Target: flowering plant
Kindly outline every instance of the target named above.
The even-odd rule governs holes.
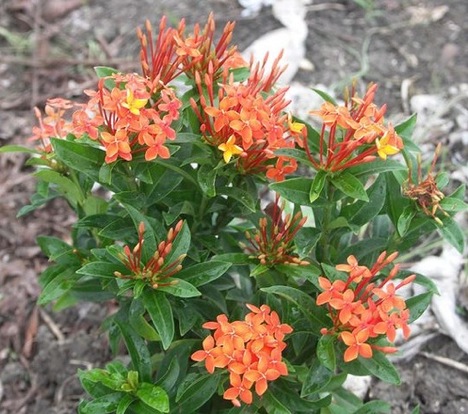
[[[319,131],[288,113],[287,89],[274,87],[281,73],[278,58],[268,70],[267,60],[248,64],[230,44],[234,23],[228,23],[217,41],[213,17],[188,34],[183,21],[173,29],[162,19],[156,36],[148,22],[145,31],[139,30],[141,73],[123,73],[108,67],[95,68],[99,78],[95,90],[87,90],[85,104],[56,98],[46,102],[44,115],[37,109],[38,126],[33,129],[34,150],[11,145],[0,150],[30,152],[38,185],[30,204],[19,212],[20,217],[58,197],[64,197],[77,216],[69,243],[55,237],[38,237],[39,246],[52,263],[39,278],[42,288],[39,304],[54,303],[57,310],[83,301],[113,301],[115,310],[103,324],[115,354],[124,343],[130,359],[128,365],[116,359],[104,368],[78,372],[89,399],[80,403],[79,413],[298,413],[391,412],[386,402],[361,402],[342,386],[348,374],[371,375],[398,385],[398,373],[386,355],[396,352],[395,342],[399,329],[407,339],[411,324],[426,308],[437,288],[423,276],[401,270],[397,255],[413,248],[422,237],[436,230],[461,251],[464,238],[452,215],[465,208],[463,186],[446,196],[441,190],[448,181],[445,174],[434,174],[435,159],[424,180],[418,148],[411,139],[415,116],[396,126],[384,122],[385,108],[373,103],[377,86],[372,84],[361,98],[354,86],[340,105],[320,90],[325,103],[310,113],[322,123]],[[426,291],[405,299],[397,291],[409,283],[419,283]]]

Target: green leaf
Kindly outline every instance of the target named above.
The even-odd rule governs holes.
[[[313,166],[312,162],[311,162],[306,154],[303,150],[292,148],[282,148],[274,151],[275,155],[278,156],[284,156],[295,159],[301,163],[303,165]]]
[[[216,189],[215,185],[217,173],[217,171],[212,165],[208,164],[202,164],[198,170],[197,175],[197,179],[201,189],[204,194],[208,197],[214,197],[216,194]]]
[[[75,142],[52,138],[51,142],[55,152],[60,160],[69,167],[86,175],[96,182],[99,182],[99,171],[104,161],[105,155],[104,151],[81,142]]]
[[[233,265],[246,265],[253,264],[257,262],[257,260],[249,257],[251,256],[245,253],[223,253],[225,254],[221,254],[213,256],[212,261],[230,263]]]
[[[75,273],[75,269],[62,265],[51,267],[44,272],[48,277],[47,284],[43,285],[38,301],[38,305],[44,305],[58,298],[71,289],[76,279]]]
[[[310,227],[302,227],[297,233],[294,239],[298,252],[300,257],[304,257],[308,256],[312,251],[316,245],[321,236],[321,232],[319,229]]]
[[[156,385],[160,386],[169,393],[170,393],[172,389],[175,385],[181,372],[181,368],[177,358],[171,358],[168,366],[167,366],[166,370],[159,369],[157,374],[159,378],[156,380]]]
[[[309,199],[310,203],[312,203],[319,198],[324,187],[328,174],[326,171],[322,170],[318,171],[313,180],[311,187],[310,186]]]
[[[125,275],[130,271],[123,265],[117,265],[113,263],[98,261],[94,261],[96,262],[91,262],[85,265],[78,270],[77,269],[77,273],[80,274],[102,278],[109,279],[115,279],[116,277],[114,273],[117,271]]]
[[[74,252],[74,248],[62,240],[56,237],[50,236],[40,236],[37,238],[37,242],[43,253],[48,257],[50,261],[61,263],[65,260],[65,264],[70,264],[70,259],[76,264],[80,263],[78,256]],[[72,255],[72,257],[68,256]]]
[[[34,154],[39,154],[39,151],[26,147],[18,145],[5,145],[0,147],[0,153],[7,153],[16,152]]]
[[[184,280],[177,278],[170,278],[171,285],[163,285],[158,287],[158,291],[166,292],[174,296],[184,298],[189,298],[194,297],[201,296],[201,292],[194,286],[190,283]]]
[[[42,170],[35,173],[34,172],[34,176],[40,180],[57,185],[56,190],[61,194],[75,207],[83,202],[83,195],[80,189],[72,180],[56,171],[50,170]]]
[[[301,397],[305,397],[316,393],[320,391],[327,386],[330,381],[334,375],[333,371],[324,366],[319,359],[314,359],[310,366],[309,371],[302,385]]]
[[[407,205],[398,219],[397,225],[397,229],[398,233],[403,238],[409,229],[411,224],[412,220],[416,214],[416,212],[413,206],[414,205]]]
[[[385,204],[386,188],[385,176],[380,175],[369,188],[367,192],[369,198],[369,202],[361,201],[357,201],[354,203],[343,208],[341,214],[349,220],[347,221],[353,224],[353,225],[362,226],[368,223],[379,214]]]
[[[186,381],[181,384],[176,396],[177,410],[173,412],[183,414],[196,412],[196,410],[208,401],[216,391],[221,378],[219,374],[211,374],[207,374],[192,376],[187,376]]]
[[[365,201],[369,201],[369,199],[365,189],[361,181],[351,174],[346,171],[336,176],[331,178],[332,184],[346,195],[352,198]]]
[[[79,411],[80,414],[95,414],[114,413],[118,406],[119,402],[124,395],[123,393],[118,392],[116,393],[111,393],[88,402],[84,402],[80,404]]]
[[[292,287],[278,285],[260,289],[263,290],[262,291],[282,297],[296,305],[301,312],[310,320],[317,324],[319,328],[327,326],[330,323],[325,310],[315,304],[315,300],[307,294],[300,290]]]
[[[136,393],[136,396],[147,405],[152,408],[164,413],[169,413],[169,398],[167,394],[161,387],[148,383],[141,383]]]
[[[454,247],[462,254],[464,250],[464,235],[460,227],[455,220],[448,216],[442,217],[442,225],[436,222],[437,227],[440,234]]]
[[[133,300],[130,306],[128,314],[129,323],[138,335],[147,340],[152,341],[156,341],[161,339],[153,327],[149,324],[145,317],[145,309],[141,301],[137,300]]]
[[[275,393],[269,392],[267,389],[267,391],[263,396],[262,401],[264,406],[269,414],[295,414],[289,410],[274,394]]]
[[[323,99],[327,102],[328,102],[334,105],[335,106],[337,106],[337,104],[336,100],[327,93],[321,90],[314,88],[311,89],[316,93]]]
[[[301,205],[310,205],[310,192],[313,180],[309,178],[291,178],[293,179],[288,179],[281,182],[273,183],[269,185],[270,189],[280,194],[284,198],[293,203]]]
[[[336,367],[336,358],[334,346],[335,341],[335,337],[331,335],[324,335],[320,337],[317,346],[317,356],[322,365],[327,368],[331,371],[335,371]]]
[[[232,198],[237,201],[238,201],[246,207],[252,212],[256,212],[257,200],[253,198],[251,194],[245,190],[240,188],[230,187],[223,187],[218,189],[218,194],[229,196],[227,197]]]
[[[165,294],[155,290],[149,289],[145,289],[142,293],[142,297],[143,303],[161,339],[162,345],[165,350],[168,349],[172,342],[175,330],[172,309],[170,304]]]
[[[391,413],[391,408],[392,408],[390,404],[384,401],[378,400],[374,400],[366,403],[352,414],[384,414]]]
[[[151,381],[152,366],[151,361],[151,356],[145,342],[133,329],[124,316],[126,310],[122,307],[119,312],[115,315],[114,320],[121,333],[128,351],[131,358],[134,369],[138,371],[140,379],[144,382],[148,382]]]
[[[408,309],[409,309],[410,313],[409,323],[411,323],[418,319],[426,310],[430,304],[433,296],[433,291],[429,291],[417,295],[410,298],[406,300],[406,304]]]
[[[94,69],[98,77],[101,78],[107,77],[120,72],[116,69],[111,67],[101,66],[95,66]]]
[[[177,278],[187,282],[196,287],[204,285],[210,282],[219,278],[231,267],[231,263],[224,262],[220,261],[213,260],[206,262],[197,264],[183,269],[177,273]]]
[[[398,372],[392,363],[387,358],[384,353],[374,350],[372,358],[365,358],[359,357],[359,361],[371,374],[384,381],[396,385],[400,385],[400,377]]]
[[[135,401],[135,397],[130,394],[125,394],[121,399],[119,402],[118,406],[117,406],[115,414],[125,414],[125,413],[131,404]]]
[[[399,171],[406,170],[407,167],[398,161],[388,159],[384,161],[384,160],[379,159],[372,162],[364,163],[356,166],[350,167],[347,171],[351,174],[356,177],[360,177],[365,176],[372,174],[381,174],[385,172],[394,171]]]
[[[411,140],[412,135],[417,121],[417,116],[418,115],[414,114],[407,119],[399,124],[395,126],[395,132],[402,138],[406,140]]]
[[[445,197],[440,201],[440,205],[443,210],[447,212],[456,212],[463,211],[467,209],[468,209],[468,204],[463,201],[463,200],[453,197],[449,196],[451,197]]]

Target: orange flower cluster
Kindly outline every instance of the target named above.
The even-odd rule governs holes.
[[[383,280],[379,282],[377,274],[397,257],[397,252],[388,255],[383,251],[371,268],[360,265],[354,256],[349,256],[346,264],[337,265],[335,269],[348,273],[348,279],[331,281],[324,277],[319,277],[319,284],[324,291],[317,296],[316,305],[326,305],[334,325],[331,330],[322,329],[322,334],[336,335],[343,341],[347,348],[344,354],[344,361],[349,362],[360,356],[366,358],[372,358],[373,349],[388,353],[395,352],[396,348],[389,346],[379,346],[368,341],[386,335],[387,340],[393,343],[395,339],[397,329],[402,329],[405,339],[410,333],[408,322],[410,315],[404,299],[395,293],[398,289],[414,281],[415,275],[408,276],[397,284],[391,281],[397,274],[399,270],[399,265],[395,265]]]
[[[417,183],[414,183],[412,179],[412,170],[411,165],[408,172],[408,180],[403,187],[403,193],[408,197],[416,201],[418,205],[425,214],[433,218],[438,224],[443,225],[442,220],[436,216],[437,211],[441,211],[444,215],[448,216],[448,213],[441,207],[440,202],[445,196],[438,187],[433,173],[437,160],[438,155],[440,151],[441,145],[440,142],[436,148],[432,162],[427,173],[427,176],[424,180],[422,176],[421,159],[420,154],[418,158],[417,175]]]
[[[65,138],[67,134],[73,132],[73,124],[64,118],[65,113],[74,106],[74,103],[68,100],[60,98],[47,99],[44,111],[46,116],[44,118],[37,107],[34,108],[35,115],[38,120],[39,126],[34,126],[32,129],[33,134],[30,139],[36,141],[41,141],[41,145],[37,148],[42,152],[48,153],[52,150],[50,142],[51,137]]]
[[[260,261],[261,265],[273,266],[280,263],[298,265],[307,265],[309,263],[300,259],[294,253],[294,237],[308,219],[299,212],[293,216],[290,214],[284,215],[284,202],[282,209],[279,205],[279,197],[277,196],[275,201],[270,204],[266,210],[270,220],[266,217],[260,218],[259,223],[259,227],[253,235],[248,231],[245,234],[251,246],[241,243],[241,247],[254,254]]]
[[[88,134],[90,138],[99,140],[106,150],[105,162],[110,163],[120,158],[129,161],[136,152],[145,151],[145,160],[152,160],[158,157],[169,158],[170,154],[168,148],[164,145],[167,139],[174,140],[176,135],[175,131],[171,126],[172,122],[178,119],[181,103],[176,96],[173,89],[147,79],[136,74],[116,74],[100,79],[97,91],[85,91],[91,97],[87,104],[73,115],[74,132],[79,136],[83,134]]]
[[[146,34],[139,29],[138,34],[141,46],[140,56],[143,75],[153,81],[157,79],[166,85],[180,74],[184,73],[193,78],[196,72],[204,74],[210,69],[214,74],[216,79],[224,70],[247,66],[245,62],[237,51],[235,46],[230,46],[235,22],[229,22],[225,25],[220,38],[215,43],[215,24],[213,15],[211,12],[206,24],[201,31],[199,24],[196,24],[192,33],[188,35],[185,32],[186,26],[183,18],[177,28],[167,27],[167,17],[162,18],[159,27],[159,33],[154,41],[150,22],[146,21]]]
[[[276,156],[274,152],[279,149],[288,148],[294,148],[296,137],[302,136],[302,131],[306,132],[304,126],[297,123],[293,125],[287,115],[283,111],[289,103],[285,98],[286,88],[281,89],[274,93],[267,95],[283,70],[278,67],[278,59],[274,62],[271,72],[265,73],[267,57],[261,64],[257,64],[251,67],[251,76],[244,82],[235,82],[233,77],[224,71],[220,86],[215,81],[215,74],[210,67],[204,77],[197,73],[195,78],[198,85],[201,109],[195,101],[191,100],[192,106],[201,123],[201,131],[205,140],[210,144],[224,152],[225,161],[229,162],[233,155],[240,155],[237,159],[237,166],[241,172],[253,174],[266,171],[268,178],[278,181],[283,180],[285,175],[294,172],[297,168],[297,163],[294,159],[284,156]]]
[[[198,362],[205,361],[205,366],[208,372],[213,373],[216,368],[225,368],[229,371],[230,387],[224,393],[223,397],[237,406],[241,405],[239,399],[247,404],[251,404],[253,400],[251,388],[255,383],[255,393],[260,396],[264,394],[268,387],[268,381],[274,381],[282,375],[288,375],[287,365],[282,360],[282,352],[286,346],[284,339],[285,335],[291,333],[292,329],[289,325],[281,323],[278,314],[267,305],[263,305],[259,308],[253,305],[247,304],[251,312],[246,315],[243,321],[228,322],[227,316],[223,314],[218,316],[216,322],[207,322],[202,326],[215,332],[203,340],[203,350],[199,350],[192,354],[191,359]]]
[[[310,113],[319,117],[322,121],[322,126],[319,143],[318,158],[312,155],[306,139],[304,145],[309,159],[315,168],[333,172],[343,170],[353,166],[372,161],[376,158],[376,154],[384,160],[389,156],[398,153],[403,147],[403,141],[397,134],[391,124],[384,125],[385,105],[379,108],[373,103],[377,85],[372,83],[363,98],[358,98],[353,86],[351,93],[351,99],[347,99],[343,106],[338,106],[326,101],[322,106],[321,109]]]
[[[143,222],[140,223],[138,230],[138,241],[134,248],[130,249],[128,245],[124,246],[124,250],[120,257],[123,263],[131,273],[127,276],[117,271],[113,273],[117,278],[127,279],[146,280],[155,289],[159,287],[173,284],[177,281],[162,282],[171,277],[182,269],[181,263],[184,259],[186,255],[182,255],[171,263],[168,264],[164,261],[171,251],[173,242],[183,225],[183,220],[180,220],[175,227],[169,230],[165,241],[160,242],[156,250],[146,264],[142,264],[142,248],[144,241],[144,237],[145,227]]]

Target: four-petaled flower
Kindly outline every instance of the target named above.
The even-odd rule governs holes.
[[[247,303],[247,306],[252,311],[246,315],[243,321],[235,321],[230,323],[224,314],[218,315],[217,320],[204,323],[203,327],[214,331],[213,335],[210,335],[203,340],[203,350],[198,350],[192,354],[191,359],[198,362],[204,361],[207,371],[212,374],[216,368],[226,369],[229,373],[230,386],[223,394],[224,399],[229,400],[236,406],[241,406],[241,401],[247,404],[251,404],[253,400],[253,394],[251,390],[252,386],[259,397],[264,394],[268,387],[268,383],[288,374],[287,366],[282,360],[282,352],[286,346],[283,338],[293,330],[290,326],[281,322],[277,313],[272,311],[268,305],[255,306]]]
[[[223,156],[225,163],[229,163],[233,155],[237,155],[242,154],[243,150],[241,147],[235,144],[236,140],[234,135],[232,135],[228,140],[228,141],[219,145],[218,148],[219,150],[223,151]]]

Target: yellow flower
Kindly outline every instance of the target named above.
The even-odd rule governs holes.
[[[140,109],[144,107],[147,103],[149,99],[137,99],[135,98],[132,90],[128,88],[127,89],[127,93],[126,102],[122,103],[122,106],[128,109],[131,113],[135,115],[139,115],[140,113]]]
[[[380,140],[378,139],[375,140],[378,155],[381,159],[386,160],[387,156],[397,154],[400,150],[399,145],[399,137],[394,133],[390,133],[393,131],[389,129]]]
[[[218,148],[219,150],[223,151],[223,157],[226,163],[229,163],[230,160],[233,155],[238,155],[242,153],[243,149],[237,145],[235,145],[235,136],[231,135],[227,142],[219,145]]]
[[[288,124],[289,128],[292,133],[301,133],[303,129],[306,126],[302,123],[293,121],[292,116],[291,114],[288,114]]]

